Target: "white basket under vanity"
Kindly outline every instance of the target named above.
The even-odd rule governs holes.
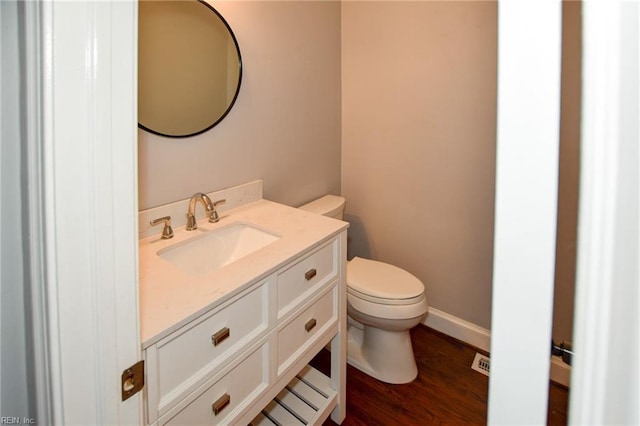
[[[190,231],[174,224],[175,238],[162,241],[159,231],[140,240],[141,328],[146,373],[145,396],[145,423],[151,425],[256,424],[321,424],[329,415],[340,424],[345,414],[346,336],[346,223],[259,199],[221,211],[221,220],[214,224],[199,219],[198,230]],[[270,232],[279,238],[261,248],[213,271],[195,274],[157,255],[164,249],[185,244],[201,235],[212,235],[234,224],[241,224]],[[331,373],[328,377],[307,365],[316,354],[331,343]],[[146,215],[164,216],[163,211],[155,209]]]

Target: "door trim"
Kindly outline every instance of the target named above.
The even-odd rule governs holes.
[[[40,24],[43,45],[42,58],[42,140],[44,156],[45,240],[47,283],[47,317],[52,390],[53,422],[57,424],[141,424],[142,418],[140,394],[121,402],[120,382],[122,371],[140,359],[137,270],[137,68],[137,1],[102,1],[97,2],[43,2]]]
[[[640,8],[637,2],[614,1],[583,1],[583,83],[581,164],[575,325],[573,346],[574,350],[569,420],[571,424],[640,424],[640,376],[637,362],[640,357],[639,280],[639,209],[640,187],[638,175],[639,153],[638,149],[640,113],[640,51]]]

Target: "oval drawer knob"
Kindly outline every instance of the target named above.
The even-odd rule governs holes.
[[[305,324],[305,330],[308,332],[312,330],[316,325],[317,324],[316,319],[312,318]]]
[[[230,329],[226,327],[224,327],[219,331],[212,335],[211,338],[213,345],[216,346],[221,343],[225,340],[230,336]]]
[[[317,274],[317,272],[315,268],[314,268],[312,269],[311,269],[305,273],[305,279],[308,281],[315,277]]]
[[[212,404],[212,410],[214,414],[214,415],[218,415],[230,402],[230,395],[226,393],[223,395],[217,400]]]

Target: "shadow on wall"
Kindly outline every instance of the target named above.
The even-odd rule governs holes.
[[[345,221],[349,222],[350,226],[348,230],[347,243],[347,259],[349,260],[357,256],[365,258],[372,259],[372,253],[369,241],[369,238],[362,220],[358,216],[350,215],[345,213],[344,218]],[[359,236],[357,242],[354,242],[351,237],[352,233]]]

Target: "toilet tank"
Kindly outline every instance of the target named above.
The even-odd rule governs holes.
[[[299,207],[300,209],[333,218],[343,220],[343,216],[345,204],[345,198],[340,196],[330,195],[326,195]]]

